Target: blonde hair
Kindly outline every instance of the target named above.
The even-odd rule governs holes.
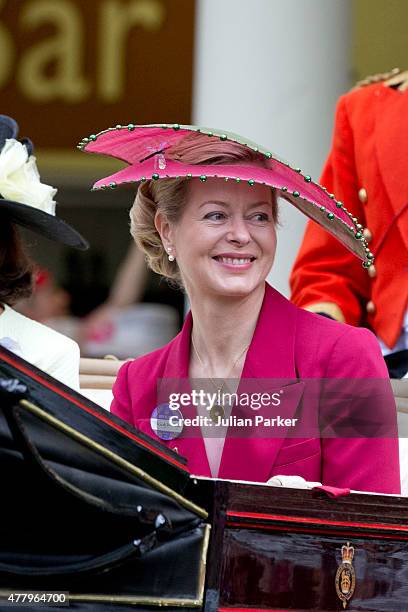
[[[133,205],[130,211],[131,229],[131,234],[139,248],[145,253],[147,262],[152,270],[181,286],[182,283],[177,261],[170,262],[154,222],[157,211],[161,212],[166,218],[169,223],[177,223],[181,218],[186,198],[186,192],[189,179],[182,177],[146,181],[140,185]],[[188,164],[221,165],[231,165],[239,163],[256,163],[262,167],[267,167],[267,161],[264,156],[241,144],[229,141],[222,141],[217,138],[198,133],[192,133],[179,141],[176,145],[166,150],[166,158]],[[273,191],[273,214],[275,222],[277,221],[277,200]]]

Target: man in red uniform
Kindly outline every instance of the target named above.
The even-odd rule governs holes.
[[[340,98],[337,108],[332,148],[322,174],[321,183],[340,200],[365,228],[363,233],[376,257],[374,264],[367,271],[343,245],[313,222],[309,222],[303,241],[292,271],[290,281],[293,301],[300,306],[350,324],[368,326],[377,334],[392,376],[403,377],[408,369],[408,125],[408,72],[400,74],[381,75],[367,79],[365,83]]]

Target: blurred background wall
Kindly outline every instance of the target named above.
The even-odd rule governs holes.
[[[195,122],[241,133],[266,146],[317,179],[329,146],[333,112],[337,97],[348,88],[350,81],[352,20],[349,0],[223,0],[197,0],[196,47],[194,81],[193,114]],[[289,271],[301,240],[305,223],[303,215],[282,200],[277,256],[271,275],[273,285],[287,295]]]
[[[353,0],[352,5],[353,32],[352,55],[352,69],[353,81],[361,79],[368,75],[387,71],[394,67],[398,67],[404,70],[408,68],[408,3],[404,0]]]
[[[0,112],[14,116],[20,123],[20,136],[28,136],[33,140],[43,181],[59,187],[58,214],[79,229],[92,245],[87,253],[76,252],[27,234],[36,261],[49,269],[71,294],[74,314],[84,316],[106,297],[116,270],[130,243],[128,210],[134,198],[133,190],[125,189],[96,196],[88,191],[95,180],[109,174],[124,164],[100,157],[87,155],[77,150],[76,145],[83,137],[118,124],[165,122],[189,123],[191,119],[195,21],[195,4],[193,0],[31,0],[0,0]]]
[[[30,235],[33,256],[52,271],[60,283],[69,288],[77,314],[84,314],[104,299],[129,242],[127,212],[133,197],[132,189],[90,193],[91,182],[112,172],[119,165],[78,152],[75,145],[82,137],[119,123],[192,122],[238,132],[268,147],[318,178],[329,147],[336,99],[357,79],[398,66],[408,68],[408,40],[405,28],[408,15],[407,0],[86,0],[0,0],[0,113],[14,115],[21,125],[21,135],[33,138],[43,180],[59,187],[59,215],[75,225],[91,241],[91,251],[79,255]],[[283,202],[278,253],[271,280],[283,293],[288,294],[287,278],[304,229],[304,217]]]

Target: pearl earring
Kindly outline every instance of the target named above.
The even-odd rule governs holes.
[[[167,248],[168,255],[168,259],[171,263],[172,262],[175,260],[175,257],[171,254],[172,248],[170,247]]]

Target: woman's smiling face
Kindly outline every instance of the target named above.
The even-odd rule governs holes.
[[[169,225],[162,233],[166,246],[171,245],[177,261],[186,290],[189,294],[243,297],[249,294],[263,284],[273,264],[276,248],[276,233],[274,215],[274,200],[271,188],[256,184],[252,186],[246,183],[238,183],[232,179],[227,181],[210,177],[205,183],[192,179],[188,186],[186,200],[181,218],[176,224]]]

